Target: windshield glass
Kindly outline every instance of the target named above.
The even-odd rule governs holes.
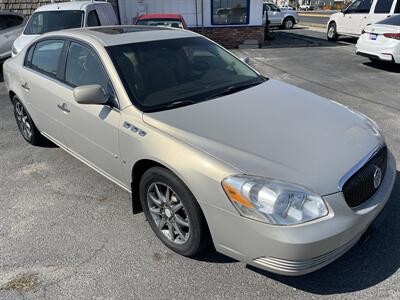
[[[137,22],[137,25],[151,26],[163,26],[170,27],[179,28],[183,29],[184,27],[181,21],[176,19],[146,19],[142,20],[138,20]]]
[[[382,24],[389,25],[400,26],[400,15],[396,15],[394,16],[393,16],[389,18],[383,20],[379,22],[376,23],[378,24]]]
[[[25,29],[24,34],[29,35],[35,35],[64,29],[77,28],[81,27],[83,18],[83,12],[79,10],[73,10],[69,11],[46,11],[34,13],[31,17]]]
[[[222,48],[202,37],[195,37],[128,44],[109,47],[107,49],[125,87],[134,104],[144,112],[158,111],[196,103],[214,98],[221,95],[235,92],[263,82],[265,78],[259,75],[249,67]]]

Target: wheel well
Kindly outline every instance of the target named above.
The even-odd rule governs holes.
[[[331,24],[335,24],[336,26],[336,22],[335,21],[330,21],[332,22],[329,22],[328,28]]]
[[[144,159],[137,161],[134,165],[132,169],[132,181],[131,185],[132,197],[132,203],[133,213],[135,214],[139,213],[143,211],[140,200],[140,182],[142,177],[146,171],[153,167],[161,167],[166,169],[174,173],[167,167],[155,161],[148,159]],[[201,211],[205,220],[205,224],[209,237],[212,243],[212,239],[208,224],[203,212]]]
[[[11,102],[13,103],[13,99],[15,95],[16,97],[16,95],[13,91],[9,91],[9,97]]]
[[[136,162],[132,169],[132,181],[131,185],[132,195],[132,204],[133,212],[134,214],[139,213],[143,210],[142,209],[140,199],[140,190],[139,192],[140,182],[142,177],[145,172],[151,168],[157,166],[162,167],[168,169],[168,168],[157,162],[152,160],[147,159],[143,159]]]

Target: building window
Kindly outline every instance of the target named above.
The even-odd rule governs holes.
[[[249,5],[250,0],[212,0],[212,25],[234,25],[249,24],[249,9],[250,3]]]

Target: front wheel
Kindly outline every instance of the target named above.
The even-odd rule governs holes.
[[[333,22],[329,24],[327,34],[327,39],[330,41],[337,41],[339,36],[338,37],[336,24],[337,23]]]
[[[140,199],[144,213],[152,229],[160,240],[168,247],[172,250],[184,256],[193,256],[199,253],[209,245],[211,239],[205,219],[200,207],[193,195],[184,183],[175,175],[167,169],[159,167],[154,167],[145,172],[140,183]]]

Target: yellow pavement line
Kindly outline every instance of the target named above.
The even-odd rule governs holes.
[[[299,13],[299,16],[314,17],[321,17],[330,18],[330,15],[322,14],[311,14],[303,13]]]
[[[326,28],[326,25],[322,24],[311,23],[303,22],[300,21],[299,25],[301,26],[312,27]]]

